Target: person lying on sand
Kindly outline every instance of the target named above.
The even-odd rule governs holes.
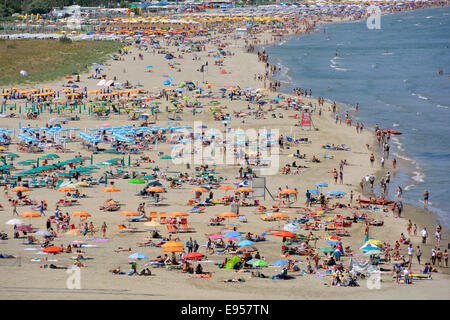
[[[120,265],[115,269],[110,270],[108,271],[114,274],[121,274],[121,270]]]
[[[122,252],[131,251],[131,248],[125,249],[120,247],[117,249],[113,251],[118,252]]]
[[[225,279],[221,281],[228,283],[226,282],[245,282],[245,279],[243,278],[234,278],[232,279]]]

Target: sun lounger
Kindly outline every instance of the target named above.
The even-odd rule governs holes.
[[[136,232],[137,230],[137,228],[131,228],[127,227],[124,225],[118,225],[118,229],[122,232]]]
[[[128,218],[128,221],[133,222],[139,221],[140,220],[144,218],[146,216],[143,214],[140,216],[132,217]]]
[[[148,220],[153,221],[151,220],[156,221],[157,219],[157,212],[150,212],[150,219]]]
[[[160,215],[159,222],[162,223],[166,223],[166,214],[165,212],[161,212]]]
[[[266,221],[275,221],[276,219],[266,215],[261,215],[260,218],[261,220]]]
[[[186,224],[182,224],[181,227],[180,231],[189,232],[195,232],[195,229],[190,227]]]
[[[166,228],[169,233],[176,233],[178,232],[178,228],[175,226],[171,225],[167,224],[169,225],[166,225]]]

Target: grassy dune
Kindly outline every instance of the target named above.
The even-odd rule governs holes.
[[[75,72],[80,73],[87,70],[90,65],[95,62],[104,62],[114,53],[124,45],[116,41],[76,41],[69,43],[63,43],[57,40],[0,40],[0,86],[13,84],[43,82],[57,79],[71,74]],[[21,69],[28,72],[28,76],[25,77],[20,74]]]

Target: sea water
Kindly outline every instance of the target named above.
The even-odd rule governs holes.
[[[394,193],[397,185],[403,186],[405,202],[423,206],[423,193],[426,188],[430,192],[429,210],[436,212],[441,223],[450,226],[450,47],[450,7],[412,11],[381,16],[381,29],[367,29],[366,20],[322,25],[313,33],[292,38],[288,41],[265,48],[271,57],[271,63],[282,65],[284,70],[279,77],[284,92],[292,92],[292,88],[312,89],[313,96],[322,96],[344,104],[352,113],[355,105],[359,103],[359,112],[353,113],[354,122],[359,121],[372,128],[377,124],[382,128],[389,128],[403,133],[392,138],[390,159],[385,162],[391,162],[393,155],[406,161],[405,168],[397,172],[391,184],[390,197],[395,199]],[[438,74],[439,69],[443,69],[443,75]]]

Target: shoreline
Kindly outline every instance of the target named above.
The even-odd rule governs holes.
[[[409,157],[403,148],[400,148],[403,144],[400,137],[391,136],[391,147],[393,147],[390,153],[397,159],[398,166],[397,170],[404,173],[409,181],[405,181],[405,186],[402,188],[407,191],[409,187],[414,186],[418,183],[425,182],[416,180],[415,177],[423,178],[423,169],[419,165],[415,159]],[[291,69],[283,64],[280,57],[271,55],[269,59],[275,59],[275,65],[280,65],[282,71],[285,70],[285,75],[282,79],[279,74],[269,80],[280,81],[281,85],[278,92],[292,95],[288,87],[288,85],[296,87],[290,75]],[[436,208],[437,212],[431,209],[427,210],[415,203],[420,201],[409,198],[404,198],[402,202],[417,210],[426,214],[431,214],[433,221],[441,224],[446,232],[450,231],[450,224],[442,222],[445,217],[441,217],[437,211],[444,212],[441,208]],[[270,43],[258,46],[257,50],[267,49],[265,48],[283,45],[287,42],[298,40],[299,42],[305,34],[305,32],[286,35]],[[368,119],[361,119],[355,111],[352,105],[324,97],[325,101],[332,102],[336,102],[337,106],[338,114],[342,115],[343,113],[348,111],[357,120],[363,121]],[[319,24],[310,33],[318,33],[320,27],[330,24],[336,24],[352,22],[361,22],[367,18],[362,18],[358,20],[343,20],[328,22],[319,20]],[[442,6],[437,6],[433,7],[417,9],[383,14],[382,16],[387,15],[395,15],[407,12],[431,9],[442,8]],[[377,155],[383,155],[383,150],[378,146],[375,137],[370,149]],[[374,129],[371,127],[364,128],[374,133]],[[392,187],[390,196],[394,198]],[[387,170],[384,170],[383,176],[386,174]],[[317,99],[317,97],[313,96],[311,97]]]

